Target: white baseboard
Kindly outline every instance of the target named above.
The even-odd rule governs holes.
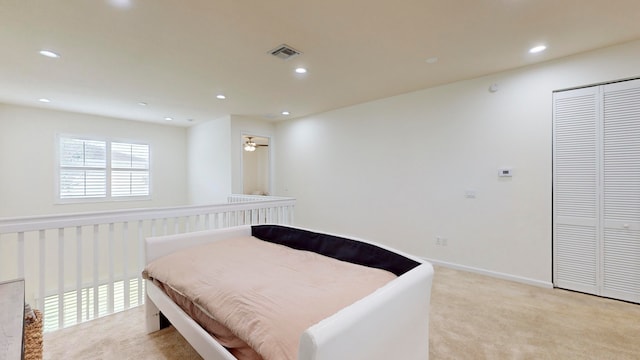
[[[492,271],[448,262],[432,259],[426,258],[422,258],[425,260],[435,265],[479,274],[501,279],[508,280],[529,285],[545,288],[553,288],[553,283],[519,276],[510,274]]]

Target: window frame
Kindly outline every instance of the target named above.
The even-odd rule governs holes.
[[[54,204],[61,204],[96,203],[109,202],[132,201],[145,201],[152,200],[153,188],[152,159],[152,153],[151,144],[144,141],[121,138],[117,138],[61,133],[56,135],[55,148],[55,194]],[[80,197],[68,198],[61,198],[60,183],[61,170],[66,167],[61,166],[61,160],[60,146],[63,138],[67,138],[94,141],[100,141],[105,143],[105,175],[106,179],[105,184],[105,196]],[[116,171],[129,170],[148,173],[148,195],[132,196],[112,196],[112,171]],[[148,165],[147,169],[131,169],[116,167],[112,167],[112,157],[111,153],[112,143],[120,143],[138,145],[143,145],[148,147]]]

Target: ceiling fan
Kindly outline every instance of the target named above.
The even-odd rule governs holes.
[[[247,137],[247,141],[244,143],[243,147],[245,151],[251,152],[255,151],[258,146],[263,146],[265,147],[269,145],[267,144],[257,144],[257,143],[253,141],[253,137]]]

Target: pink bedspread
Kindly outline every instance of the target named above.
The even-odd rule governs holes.
[[[145,268],[144,277],[159,281],[193,302],[191,306],[214,320],[213,329],[203,325],[211,333],[238,358],[273,360],[296,359],[299,339],[302,332],[314,324],[371,293],[397,276],[389,272],[337,260],[311,252],[295,250],[288,247],[267,242],[249,236],[214,242],[209,244],[184,250],[153,261]],[[257,354],[242,347],[244,343],[248,344]],[[215,322],[227,328],[230,334],[216,326]]]

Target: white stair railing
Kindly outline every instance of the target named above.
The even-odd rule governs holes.
[[[25,301],[44,312],[46,332],[143,304],[144,299],[144,284],[140,274],[144,267],[143,241],[146,237],[253,224],[293,224],[295,199],[269,196],[251,197],[231,195],[227,204],[158,208],[14,218],[0,218],[0,281],[25,278]]]

